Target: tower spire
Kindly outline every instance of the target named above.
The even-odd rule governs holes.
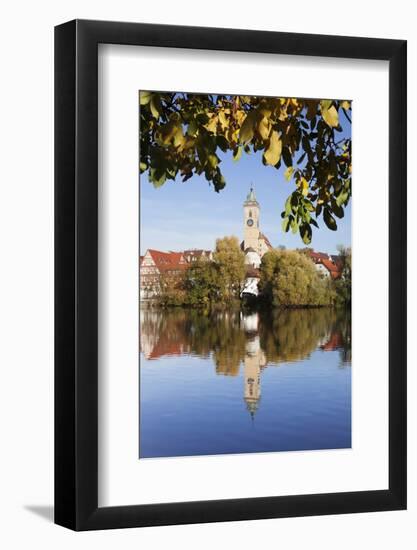
[[[253,183],[251,182],[250,190],[248,194],[247,195],[245,203],[257,203],[257,201],[254,190]]]

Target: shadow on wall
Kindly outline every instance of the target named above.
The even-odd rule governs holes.
[[[51,505],[25,505],[24,509],[52,523],[54,520],[54,507]]]

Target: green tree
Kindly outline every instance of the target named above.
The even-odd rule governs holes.
[[[179,273],[167,271],[159,275],[158,285],[159,289],[158,302],[161,307],[169,306],[178,306],[183,305],[186,298],[184,290],[184,273]]]
[[[218,270],[218,279],[220,295],[224,302],[228,302],[239,299],[240,293],[245,276],[245,258],[238,241],[237,237],[232,236],[222,238],[216,240],[216,246],[213,258]]]
[[[351,274],[352,270],[351,259],[351,248],[339,244],[338,249],[340,262],[342,263],[342,276],[334,282],[337,299],[336,297],[336,304],[347,308],[351,308]]]
[[[351,138],[339,138],[342,125],[351,125],[351,103],[346,100],[329,100],[175,93],[146,92],[140,92],[140,173],[148,172],[150,180],[156,188],[179,175],[184,182],[195,174],[203,174],[218,193],[227,185],[220,166],[219,151],[230,152],[237,162],[242,155],[261,151],[263,164],[278,170],[283,163],[286,167],[285,177],[292,185],[292,191],[286,201],[281,215],[283,231],[299,232],[304,244],[310,244],[314,227],[318,227],[321,219],[330,230],[337,230],[337,218],[342,218],[351,195]]]
[[[261,276],[260,287],[264,300],[276,307],[326,306],[332,304],[334,299],[330,281],[318,273],[313,262],[303,252],[276,249],[265,254],[262,260],[260,268]]]
[[[229,305],[239,300],[240,292],[245,275],[244,255],[240,248],[237,237],[224,237],[216,241],[216,247],[212,262],[202,258],[188,266],[184,273],[166,274],[160,277],[159,285],[160,289],[159,303],[163,306],[175,306],[182,305],[204,307],[220,306]]]
[[[219,275],[218,266],[213,262],[205,260],[198,260],[187,269],[184,280],[184,288],[186,292],[186,297],[185,304],[193,306],[208,306],[220,298]]]

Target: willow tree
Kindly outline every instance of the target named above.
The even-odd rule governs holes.
[[[220,151],[231,154],[236,162],[244,155],[260,151],[263,164],[278,170],[284,165],[284,177],[293,187],[282,209],[282,227],[284,231],[299,232],[305,244],[311,243],[313,226],[318,227],[321,219],[330,230],[337,230],[337,218],[342,218],[351,196],[351,144],[350,131],[343,133],[342,123],[346,128],[351,126],[351,104],[348,100],[310,99],[149,92],[140,92],[140,173],[148,172],[150,180],[155,187],[161,187],[167,180],[181,177],[184,182],[195,174],[204,175],[216,192],[220,192],[227,184],[221,169]]]
[[[264,299],[275,307],[286,308],[312,306],[325,306],[332,305],[335,297],[329,280],[318,272],[312,260],[303,253],[293,250],[279,250],[275,249],[266,253],[263,257],[260,269],[260,289]]]

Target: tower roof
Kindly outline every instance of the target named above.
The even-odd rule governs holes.
[[[245,205],[249,205],[254,204],[258,206],[259,206],[259,203],[257,201],[253,187],[251,187],[249,192],[244,203]]]

